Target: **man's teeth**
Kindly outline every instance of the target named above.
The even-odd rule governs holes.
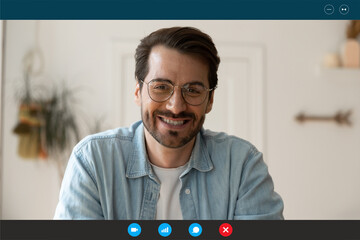
[[[174,125],[180,125],[184,124],[184,121],[176,121],[168,119],[162,118],[163,121],[169,124]]]

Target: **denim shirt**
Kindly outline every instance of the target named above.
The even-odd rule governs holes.
[[[92,219],[151,220],[156,218],[156,210],[160,189],[160,183],[153,171],[147,156],[144,137],[144,126],[140,120],[128,128],[120,128],[89,136],[77,143],[69,160],[60,191],[59,202],[56,209],[54,219]],[[237,137],[202,129],[197,135],[194,147],[186,170],[181,174],[180,179],[182,185],[179,196],[182,214],[185,220],[200,220],[283,219],[283,202],[280,196],[275,192],[272,179],[259,151],[248,142]]]

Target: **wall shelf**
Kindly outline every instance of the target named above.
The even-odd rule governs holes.
[[[316,70],[317,75],[326,78],[337,79],[352,80],[356,80],[360,81],[360,68],[340,68],[342,67],[336,68],[329,68],[321,66],[320,68],[319,66]]]

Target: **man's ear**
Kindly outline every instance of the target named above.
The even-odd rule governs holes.
[[[137,81],[135,88],[135,99],[134,97],[135,103],[139,106],[141,106],[141,92],[139,82]]]
[[[211,93],[211,95],[206,107],[206,114],[210,112],[212,109],[214,97],[214,91],[215,90],[211,91],[210,95]]]

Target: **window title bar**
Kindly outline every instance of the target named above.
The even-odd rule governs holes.
[[[308,19],[314,20],[321,19],[328,20],[332,19],[341,20],[360,19],[360,0],[251,0],[153,0],[55,0],[0,0],[0,9],[1,19],[91,19],[148,20],[175,19],[188,19],[205,20],[209,19],[230,20],[235,20],[250,19],[248,20],[263,19]]]

